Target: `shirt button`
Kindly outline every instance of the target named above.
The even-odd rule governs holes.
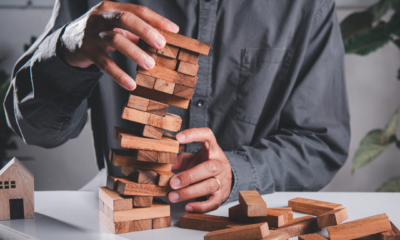
[[[196,101],[196,105],[199,107],[202,107],[204,104],[204,100],[200,99]]]

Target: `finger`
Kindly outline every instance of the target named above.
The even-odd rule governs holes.
[[[168,199],[172,202],[174,203],[188,200],[204,196],[209,195],[217,191],[219,187],[219,184],[215,178],[210,178],[201,182],[184,188],[179,190],[170,192],[168,195]]]
[[[178,174],[171,178],[170,182],[171,188],[175,189],[179,189],[208,178],[218,175],[223,170],[221,164],[221,162],[216,160],[209,160],[197,165],[192,168]]]
[[[109,46],[119,51],[126,56],[133,60],[139,65],[145,69],[150,69],[154,67],[155,63],[154,59],[124,36],[118,32],[112,31],[106,31],[99,34],[100,38]]]
[[[129,40],[135,44],[138,45],[139,41],[139,37],[134,34],[130,33],[130,32],[120,28],[115,28],[112,30],[121,34],[127,38]]]
[[[191,153],[181,152],[177,157],[176,161],[172,166],[172,171],[182,171],[186,169],[186,167],[193,158],[194,158],[195,154]]]
[[[186,211],[191,212],[203,213],[211,211],[218,209],[222,202],[222,200],[219,193],[218,195],[218,192],[214,194],[207,200],[202,202],[194,202],[186,204],[185,209]]]
[[[192,129],[188,129],[181,132],[176,135],[176,139],[182,144],[186,144],[194,142],[208,142],[212,144],[216,143],[216,140],[214,135],[211,129],[207,128],[190,128]]]
[[[96,55],[92,60],[101,70],[107,74],[115,81],[124,88],[130,91],[131,91],[136,88],[136,84],[132,78],[119,68],[116,64],[107,54],[103,53]]]

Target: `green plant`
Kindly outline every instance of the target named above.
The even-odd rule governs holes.
[[[394,43],[400,50],[400,0],[380,0],[375,4],[366,9],[365,11],[353,13],[343,20],[341,24],[341,29],[346,53],[351,53],[364,56],[375,51],[390,42]],[[399,118],[400,106],[393,114],[388,123],[384,129],[376,129],[369,132],[362,140],[353,160],[353,173],[358,169],[364,167],[374,160],[393,143],[400,149],[400,141],[396,135]],[[400,176],[390,179],[377,189],[377,191],[383,191],[400,192]],[[384,21],[383,16],[390,14],[388,21]],[[400,68],[396,76],[400,81]]]

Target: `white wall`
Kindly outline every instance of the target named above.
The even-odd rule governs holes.
[[[374,128],[382,128],[386,123],[394,110],[400,103],[400,82],[396,80],[396,73],[400,65],[400,52],[393,44],[389,44],[382,49],[366,57],[351,55],[346,55],[346,73],[351,115],[352,138],[350,152],[350,158],[331,183],[325,187],[323,191],[373,191],[389,178],[400,174],[400,151],[392,147],[387,151],[376,161],[351,175],[351,160],[360,141],[367,132]],[[33,146],[26,146],[22,141],[18,140],[19,151],[10,152],[10,155],[21,156],[33,156],[35,160],[23,162],[35,174],[35,190],[74,190],[79,188],[83,185],[97,173],[97,167],[95,161],[90,123],[88,123],[79,137],[69,141],[62,146],[54,149],[44,149]],[[22,53],[22,46],[29,41],[31,35],[39,36],[51,15],[51,9],[18,9],[2,8],[0,3],[0,57],[6,56],[6,61],[0,65],[0,69],[6,69],[10,74],[13,65]],[[339,8],[338,15],[340,19],[356,9],[347,10],[348,5],[353,7],[359,3],[365,3],[365,0],[361,1],[357,0],[347,1],[340,0],[347,6]]]

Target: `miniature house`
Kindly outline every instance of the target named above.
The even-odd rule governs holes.
[[[14,157],[11,161],[6,164],[0,171],[0,220],[16,219],[33,218],[34,214],[34,176],[18,159]]]

